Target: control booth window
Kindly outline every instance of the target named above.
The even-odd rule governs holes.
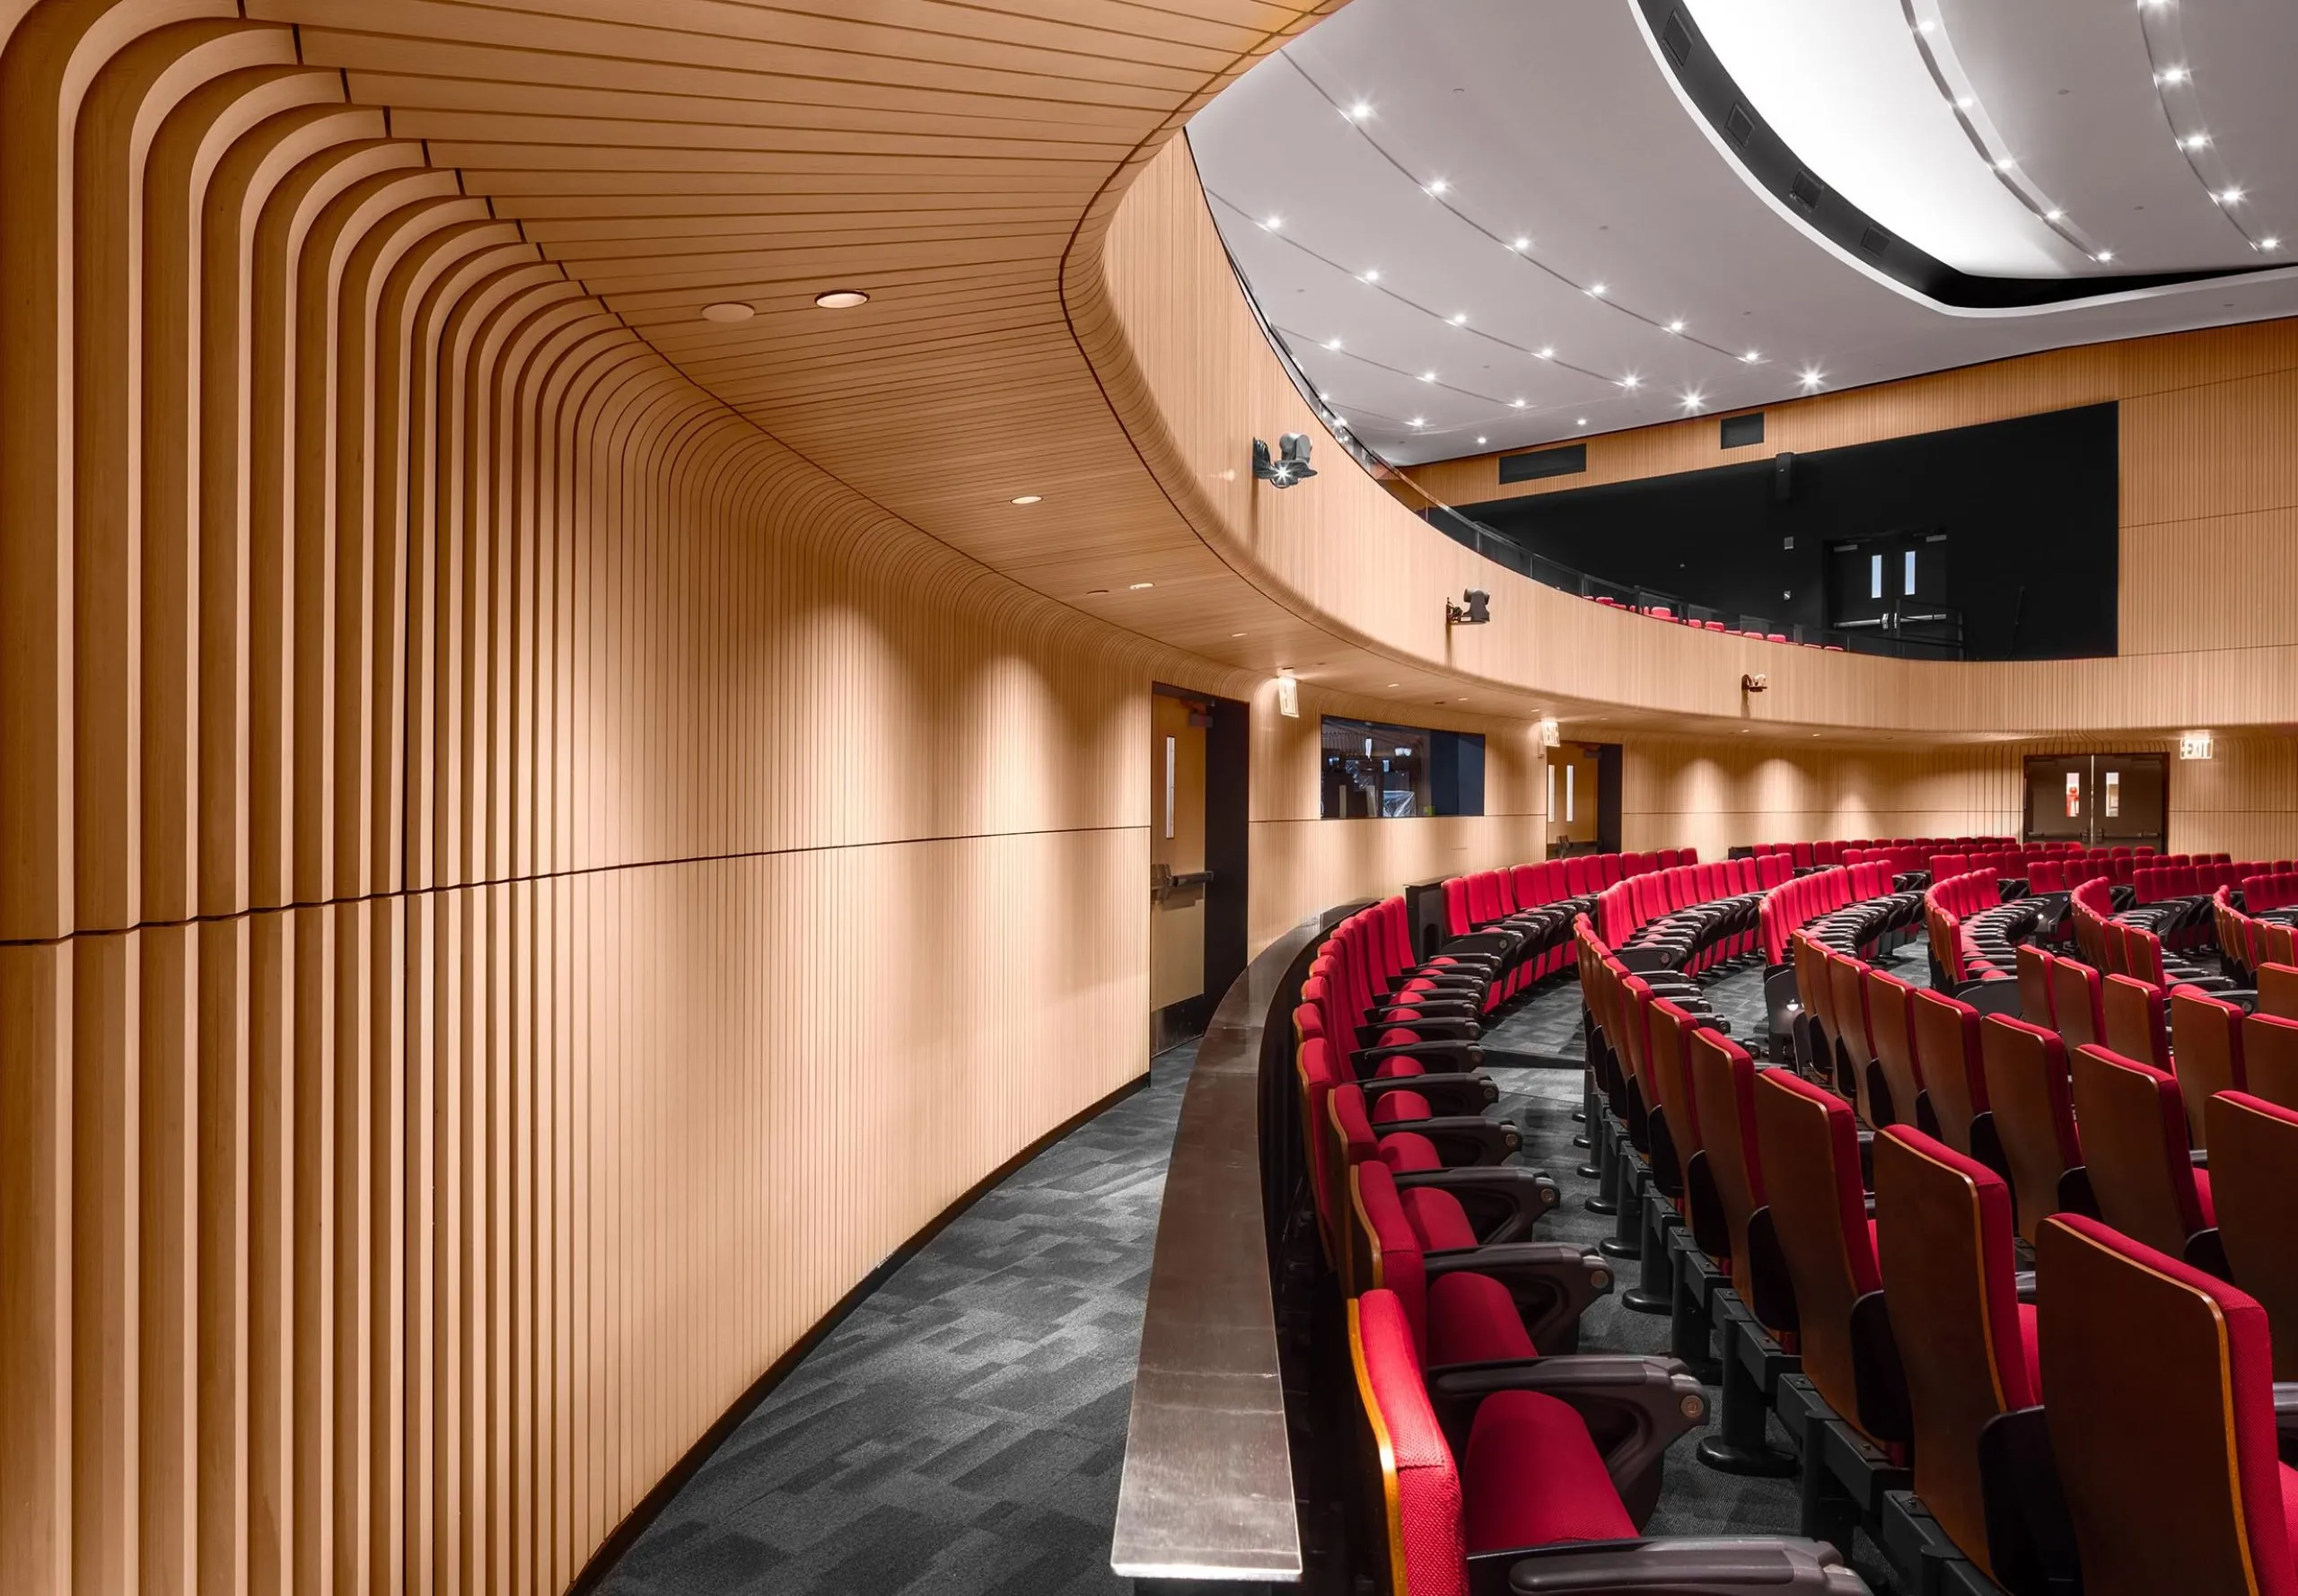
[[[1326,819],[1409,818],[1484,813],[1484,736],[1326,716],[1322,722],[1322,817]]]

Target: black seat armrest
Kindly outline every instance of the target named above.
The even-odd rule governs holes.
[[[1522,1142],[1518,1127],[1473,1114],[1378,1123],[1373,1127],[1376,1137],[1408,1131],[1426,1137],[1434,1145],[1442,1162],[1448,1168],[1498,1164],[1516,1153]]]
[[[1866,1596],[1868,1587],[1828,1543],[1803,1539],[1667,1538],[1649,1540],[1559,1543],[1532,1549],[1475,1554],[1469,1558],[1469,1596],[1609,1596],[1628,1591],[1655,1596],[1704,1596],[1707,1593],[1759,1591],[1781,1596]]]
[[[1611,1438],[1605,1455],[1606,1469],[1623,1497],[1633,1500],[1637,1486],[1676,1438],[1707,1421],[1707,1400],[1702,1387],[1683,1364],[1671,1357],[1628,1355],[1546,1357],[1533,1363],[1455,1365],[1429,1371],[1430,1396],[1441,1416],[1464,1407],[1470,1412],[1482,1399],[1501,1390],[1536,1391],[1557,1398],[1580,1412],[1592,1434]]]
[[[1393,1181],[1399,1190],[1425,1186],[1448,1191],[1459,1201],[1482,1246],[1495,1246],[1531,1241],[1538,1221],[1561,1206],[1560,1189],[1550,1175],[1517,1166],[1484,1166],[1399,1173]]]
[[[1476,1072],[1375,1077],[1359,1082],[1368,1108],[1390,1092],[1401,1090],[1417,1092],[1427,1100],[1433,1111],[1445,1115],[1478,1114],[1498,1100],[1497,1084],[1487,1075]]]
[[[2039,1300],[2036,1270],[2022,1270],[2014,1273],[2014,1291],[2018,1302],[2024,1303],[2033,1303]]]
[[[1352,1061],[1361,1068],[1375,1068],[1380,1061],[1392,1057],[1418,1059],[1426,1065],[1449,1065],[1452,1072],[1466,1072],[1479,1069],[1483,1059],[1480,1047],[1473,1040],[1452,1039],[1433,1039],[1415,1042],[1360,1048],[1352,1052]]]
[[[2276,1382],[2273,1389],[2274,1403],[2277,1432],[2285,1457],[2288,1456],[2294,1445],[2298,1443],[2298,1382]]]
[[[1480,1028],[1475,1021],[1463,1018],[1425,1018],[1415,1020],[1391,1020],[1358,1027],[1359,1047],[1369,1047],[1381,1036],[1391,1030],[1401,1030],[1425,1039],[1475,1040],[1480,1034]]]

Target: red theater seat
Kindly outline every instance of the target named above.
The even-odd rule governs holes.
[[[2183,1106],[2173,1077],[2150,1065],[2095,1045],[2075,1050],[2070,1060],[2074,1107],[2081,1132],[2084,1177],[2100,1215],[2119,1231],[2174,1256],[2184,1256],[2188,1238],[2215,1223],[2209,1176],[2193,1167]]]
[[[2082,1164],[2082,1155],[2073,1111],[2066,1052],[2057,1034],[2002,1014],[1988,1014],[1980,1022],[1982,1056],[1989,1109],[1973,1128],[1974,1153],[1984,1162],[2006,1168],[2014,1194],[2020,1233],[2031,1241],[2044,1218],[2060,1209],[2059,1184],[2066,1170]]]
[[[2212,1179],[2220,1247],[2235,1283],[2266,1307],[2272,1329],[2275,1380],[2298,1382],[2298,1201],[2293,1201],[2293,1170],[2298,1170],[2298,1111],[2243,1092],[2225,1092],[2210,1100],[2207,1109],[2213,1153]]]
[[[1960,1153],[1971,1152],[1971,1123],[1988,1108],[1978,1010],[1968,1004],[1930,989],[1916,989],[1911,1004],[1916,1049],[1928,1106],[1941,1138]]]
[[[2193,988],[2181,987],[2171,990],[2169,1000],[2173,1067],[2182,1096],[2189,1127],[2199,1136],[2206,1133],[2206,1102],[2217,1092],[2247,1089],[2248,1080],[2242,1045],[2242,1011],[2235,1005]]]

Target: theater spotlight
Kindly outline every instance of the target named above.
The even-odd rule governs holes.
[[[1744,674],[1741,684],[1743,693],[1760,693],[1767,690],[1767,675],[1760,673]]]
[[[1310,464],[1311,440],[1303,434],[1287,434],[1280,436],[1277,457],[1273,460],[1266,442],[1256,438],[1253,443],[1253,474],[1256,480],[1267,481],[1280,490],[1318,474]]]
[[[1448,625],[1481,625],[1489,623],[1489,594],[1484,590],[1469,589],[1463,593],[1463,604],[1455,604],[1448,600],[1446,605],[1446,618]]]

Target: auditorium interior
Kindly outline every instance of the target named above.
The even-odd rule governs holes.
[[[2298,1596],[2298,7],[2215,0],[0,0],[0,1593],[49,1596]]]

